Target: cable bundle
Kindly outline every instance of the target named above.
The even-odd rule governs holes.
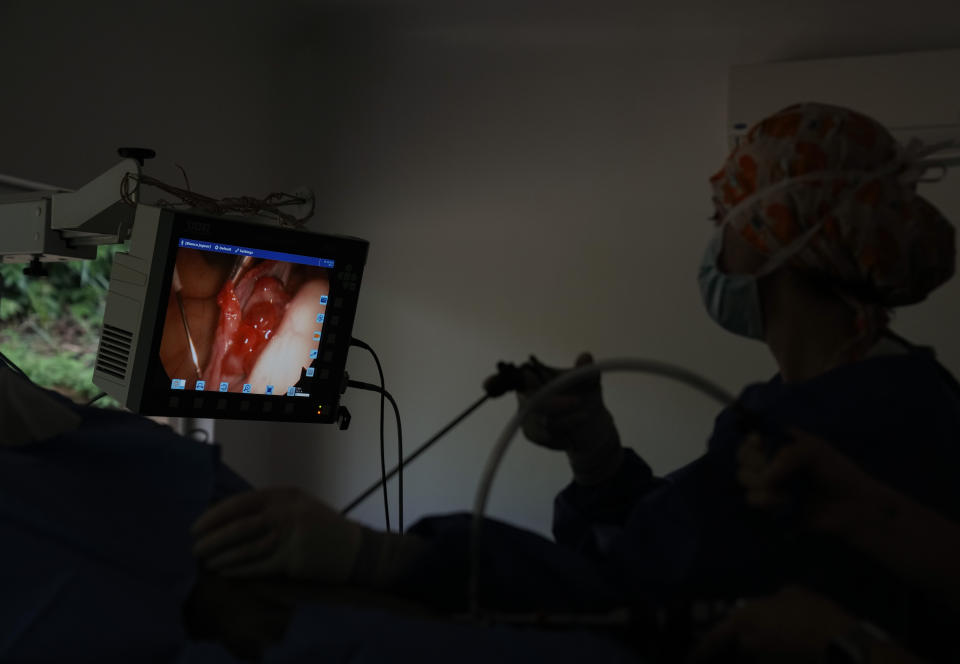
[[[161,199],[156,202],[158,206],[167,208],[184,207],[193,208],[214,215],[234,214],[266,216],[277,220],[283,226],[301,228],[313,214],[315,207],[314,199],[281,192],[270,193],[262,199],[246,196],[217,199],[192,191],[189,181],[183,168],[178,165],[186,182],[187,189],[180,188],[143,174],[127,173],[121,181],[121,200],[132,206],[136,204],[141,185],[153,186],[179,198],[181,202],[172,202]],[[280,209],[287,206],[307,204],[311,205],[309,211],[304,217],[297,217]]]

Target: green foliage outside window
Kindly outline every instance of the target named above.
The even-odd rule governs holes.
[[[37,384],[60,392],[78,401],[87,401],[101,392],[91,381],[102,321],[113,255],[125,248],[121,245],[99,246],[96,260],[45,264],[49,277],[40,278],[23,275],[23,264],[0,264],[3,288],[0,298],[0,350],[16,364]],[[96,403],[103,406],[118,405],[106,396]]]

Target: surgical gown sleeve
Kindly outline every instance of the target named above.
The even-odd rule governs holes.
[[[747,508],[736,480],[737,448],[747,428],[739,412],[728,408],[718,415],[706,454],[659,480],[639,457],[629,452],[619,474],[603,487],[568,486],[556,499],[555,543],[505,524],[488,523],[483,532],[481,588],[482,604],[520,609],[594,610],[617,605],[707,598],[728,599],[766,593],[789,581],[827,590],[860,615],[884,627],[897,617],[903,605],[895,580],[860,556],[806,537],[798,539],[788,513],[780,520]],[[740,403],[764,423],[784,431],[796,428],[824,438],[879,480],[954,519],[960,518],[960,485],[955,481],[960,462],[960,391],[931,354],[914,352],[904,355],[873,358],[839,368],[804,383],[784,384],[777,379],[748,387],[740,396]],[[410,530],[432,544],[430,554],[406,580],[404,590],[428,601],[440,600],[448,607],[463,606],[468,564],[469,514],[425,519]]]
[[[727,409],[717,417],[706,455],[651,485],[642,473],[639,488],[632,493],[613,482],[609,496],[625,495],[621,509],[593,513],[579,488],[569,487],[559,496],[556,531],[561,543],[578,548],[627,594],[647,593],[664,598],[687,596],[732,598],[770,592],[788,580],[826,591],[856,613],[883,626],[896,626],[910,598],[896,577],[869,558],[838,543],[802,533],[789,511],[775,516],[748,509],[736,479],[738,443],[749,428],[738,411]],[[777,379],[747,387],[738,400],[758,421],[782,431],[801,429],[823,438],[876,479],[951,519],[960,520],[960,485],[955,481],[960,462],[960,389],[931,353],[920,349],[906,354],[876,357],[838,368],[803,383],[786,384]],[[583,514],[599,514],[585,529]],[[570,531],[581,536],[561,540]]]
[[[595,486],[585,486],[573,482],[557,496],[554,502],[553,534],[556,542],[567,548],[592,556],[609,547],[611,537],[615,537],[636,503],[648,492],[661,484],[662,480],[654,477],[650,468],[632,449],[625,449],[622,463],[615,476],[603,483]]]

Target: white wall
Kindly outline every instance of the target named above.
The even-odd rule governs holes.
[[[958,47],[960,20],[950,2],[915,1],[907,22],[901,2],[874,3],[867,14],[860,3],[690,2],[655,10],[624,2],[558,3],[330,3],[289,1],[282,3],[204,3],[200,16],[98,4],[98,11],[66,3],[6,3],[0,11],[0,37],[7,71],[0,113],[4,149],[0,172],[75,186],[109,166],[115,145],[130,143],[154,146],[166,160],[150,172],[175,179],[174,160],[187,165],[194,187],[216,194],[261,193],[308,182],[322,194],[313,229],[361,236],[372,242],[354,332],[379,352],[390,388],[403,410],[407,450],[425,439],[480,394],[480,384],[499,360],[522,361],[530,353],[559,366],[587,348],[598,357],[643,356],[684,364],[734,390],[774,372],[762,347],[727,335],[710,323],[701,306],[694,274],[711,226],[708,179],[725,157],[726,74],[731,64]],[[353,413],[352,429],[224,422],[217,426],[226,459],[256,484],[301,484],[333,504],[342,505],[377,476],[377,397],[350,391],[343,400]],[[607,399],[625,439],[661,473],[700,455],[718,409],[698,393],[649,377],[615,376],[604,380]],[[486,453],[516,405],[506,397],[484,407],[406,473],[406,521],[426,513],[468,509]],[[542,532],[548,531],[553,497],[569,478],[563,458],[517,440],[495,485],[490,513]],[[931,300],[923,315],[902,317],[915,337],[939,341],[954,372],[960,372],[955,298]],[[356,351],[347,363],[352,377],[374,380],[373,362]],[[382,522],[380,498],[371,498],[355,515],[371,524]]]

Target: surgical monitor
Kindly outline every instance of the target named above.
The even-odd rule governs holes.
[[[334,422],[345,381],[344,371],[368,243],[360,239],[298,231],[235,218],[215,217],[137,205],[129,252],[115,256],[93,382],[132,411],[148,415],[321,422]]]

